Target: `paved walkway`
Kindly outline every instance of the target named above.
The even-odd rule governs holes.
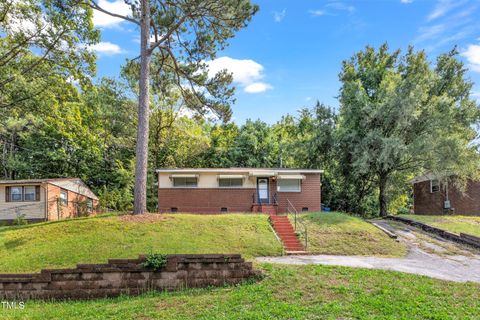
[[[378,269],[392,270],[422,275],[440,279],[461,282],[471,281],[480,283],[480,252],[468,249],[457,244],[428,234],[412,227],[396,222],[385,220],[377,220],[376,222],[398,235],[399,241],[405,243],[409,249],[406,258],[389,258],[354,256],[312,255],[272,257],[261,257],[256,260],[262,262],[303,265],[308,264],[334,265]]]

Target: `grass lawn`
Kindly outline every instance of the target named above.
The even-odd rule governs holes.
[[[455,233],[466,233],[480,237],[480,216],[441,216],[419,215],[400,215],[398,216],[417,221],[436,227]]]
[[[354,255],[371,256],[369,255],[396,257],[406,255],[406,250],[405,246],[388,237],[386,234],[371,224],[359,218],[342,213],[336,212],[319,212],[302,215],[302,218],[308,229],[308,251],[314,253],[321,254],[344,255]],[[302,230],[301,225],[298,230]]]
[[[168,215],[157,215],[153,214],[140,218],[129,216],[108,216],[50,222],[21,226],[0,228],[0,273],[19,272],[34,272],[46,268],[56,268],[73,267],[78,263],[104,263],[110,258],[136,258],[139,254],[152,252],[167,253],[240,253],[247,258],[258,256],[281,254],[282,248],[272,232],[266,215],[242,214],[214,215],[190,215],[186,214]]]
[[[87,301],[47,302],[35,301],[27,302],[24,310],[0,310],[0,318],[5,319],[374,319],[478,319],[480,307],[480,285],[472,283],[453,283],[420,276],[388,271],[322,266],[285,266],[265,264],[260,266],[269,274],[265,279],[258,283],[245,284],[234,287],[192,290],[170,293],[150,293],[137,297],[125,297]]]

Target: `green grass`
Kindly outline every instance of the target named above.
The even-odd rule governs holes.
[[[231,287],[208,289],[200,289],[169,293],[149,293],[139,297],[123,297],[90,301],[47,302],[35,301],[27,302],[24,310],[0,310],[0,318],[5,319],[478,319],[480,307],[480,285],[472,283],[456,283],[432,279],[420,276],[388,271],[322,266],[285,266],[265,264],[261,266],[267,272],[267,277],[260,282]]]
[[[360,218],[337,212],[319,212],[302,215],[303,220],[307,226],[308,232],[308,251],[312,253],[322,254],[343,255],[381,256],[394,257],[404,256],[406,253],[406,247],[392,239],[376,227]],[[303,228],[299,226],[299,232]]]
[[[398,215],[401,217],[418,221],[436,227],[455,233],[465,233],[480,237],[480,216],[441,216],[419,215]]]
[[[240,214],[216,215],[198,215],[179,214],[175,215],[150,215],[151,221],[124,221],[133,216],[110,216],[68,220],[14,227],[0,227],[0,273],[17,272],[35,272],[45,268],[56,268],[73,267],[78,263],[104,263],[110,258],[135,258],[140,254],[152,252],[161,253],[241,253],[247,258],[258,256],[281,254],[282,249],[270,228],[266,215]]]

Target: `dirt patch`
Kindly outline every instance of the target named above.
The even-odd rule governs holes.
[[[122,222],[129,223],[151,223],[164,221],[172,219],[174,219],[174,217],[162,215],[163,214],[158,214],[146,213],[148,214],[135,215],[131,214],[125,215],[120,216],[119,218]]]

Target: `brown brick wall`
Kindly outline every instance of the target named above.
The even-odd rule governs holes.
[[[89,198],[74,192],[68,190],[68,205],[63,205],[58,202],[60,195],[61,188],[58,186],[50,184],[47,184],[48,204],[48,220],[56,220],[76,217],[80,214],[75,203],[84,202]],[[95,209],[98,204],[98,200],[93,200],[93,205],[94,211],[91,213],[95,213]]]
[[[228,208],[228,212],[251,212],[253,201],[253,194],[257,199],[256,188],[158,188],[158,202],[159,212],[170,212],[172,208],[177,208],[179,212],[206,213],[219,213],[222,207]],[[320,174],[305,174],[306,179],[302,181],[301,192],[277,192],[276,183],[273,179],[270,179],[270,195],[277,194],[278,207],[279,213],[287,211],[287,197],[300,213],[304,207],[311,211],[320,211],[321,195]]]
[[[308,208],[309,212],[321,211],[321,183],[320,174],[303,174],[307,177],[302,181],[301,188],[301,192],[277,192],[278,210],[279,213],[287,212],[287,199],[291,202],[298,212],[302,212],[302,208]],[[275,189],[276,191],[276,184]]]
[[[423,181],[413,185],[414,193],[414,214],[439,215],[449,213],[443,209],[446,193],[444,186],[442,185],[439,192],[430,193],[430,181]],[[451,184],[449,184],[449,198],[452,211],[450,214],[465,215],[480,215],[480,182],[469,181],[466,189],[463,194]]]
[[[198,254],[196,255],[168,255],[166,267],[156,272],[143,267],[144,257],[136,259],[115,259],[106,264],[79,265],[74,269],[62,269],[44,270],[36,274],[0,274],[0,298],[25,300],[30,299],[89,299],[107,297],[114,297],[124,294],[137,295],[151,290],[168,291],[183,289],[190,287],[199,287],[222,286],[226,284],[238,284],[250,278],[257,278],[261,274],[257,271],[253,270],[251,262],[247,262],[238,254]]]
[[[207,213],[219,213],[222,207],[227,207],[229,212],[250,212],[253,200],[252,197],[257,189],[245,188],[231,188],[227,189],[213,188],[161,188],[158,194],[159,212],[170,212],[173,207],[178,208],[178,212]]]

